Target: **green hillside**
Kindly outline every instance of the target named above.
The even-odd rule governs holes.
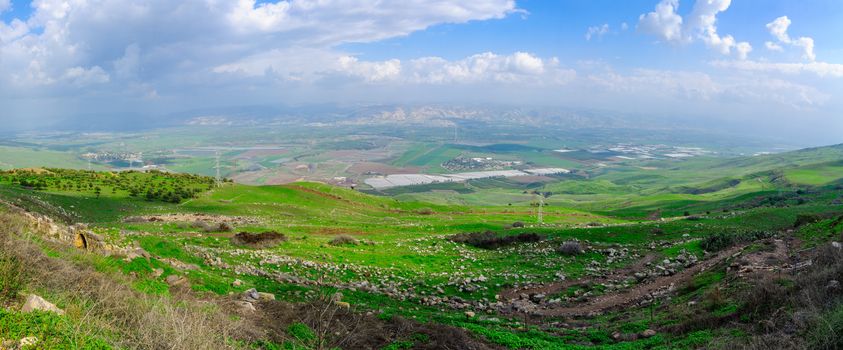
[[[404,319],[415,332],[378,334],[378,348],[410,348],[438,342],[427,326],[446,327],[458,337],[511,349],[577,349],[589,346],[606,349],[688,349],[717,346],[719,341],[751,343],[759,333],[755,325],[781,316],[758,301],[744,297],[767,284],[751,283],[747,274],[730,266],[755,266],[755,277],[785,289],[771,298],[795,310],[813,305],[795,295],[801,286],[820,283],[821,274],[842,272],[827,266],[807,267],[804,274],[790,274],[789,266],[821,253],[843,228],[843,187],[839,183],[837,147],[736,160],[705,159],[674,163],[652,162],[666,170],[603,169],[587,177],[569,177],[547,184],[528,184],[492,179],[440,188],[396,193],[396,199],[318,183],[302,182],[279,186],[249,186],[227,182],[218,187],[209,177],[157,172],[110,173],[56,169],[30,169],[0,173],[0,197],[8,206],[43,213],[67,223],[86,223],[107,246],[140,248],[146,256],[90,253],[82,255],[68,242],[65,246],[31,232],[9,238],[34,244],[56,259],[71,259],[109,276],[136,298],[157,298],[155,303],[185,303],[184,295],[227,306],[250,288],[273,294],[277,301],[257,305],[260,311],[321,305],[342,314],[344,310],[384,327]],[[320,320],[285,315],[279,326],[261,328],[266,336],[225,335],[221,341],[242,348],[319,348],[297,334],[317,332]],[[20,292],[38,292],[59,300],[64,308],[78,310],[48,322],[83,323],[85,313],[100,313],[96,302],[69,297],[56,287],[27,281]],[[108,332],[94,332],[80,340],[88,344],[115,344],[116,335],[131,330],[118,328]],[[16,330],[36,321],[6,310],[0,320]],[[265,235],[277,237],[266,245],[252,246],[239,240]],[[814,317],[841,323],[836,311],[813,309]],[[230,320],[250,317],[222,308],[213,313]],[[327,344],[343,344],[341,335],[324,335]],[[841,305],[835,294],[823,294],[823,302]],[[546,196],[541,223],[536,198]],[[798,338],[810,345],[827,344],[813,338]],[[326,300],[339,290],[343,302]],[[19,303],[21,298],[13,293],[5,303]],[[9,208],[9,222],[21,219]],[[800,332],[815,332],[809,321]],[[186,290],[173,282],[183,278]],[[438,204],[413,199],[430,198]],[[733,164],[726,170],[709,170]]]

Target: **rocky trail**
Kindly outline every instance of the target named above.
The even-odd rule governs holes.
[[[537,293],[557,293],[573,286],[597,283],[619,278],[630,277],[637,271],[641,271],[646,266],[656,260],[657,256],[653,254],[646,256],[631,266],[618,270],[605,277],[599,278],[592,277],[544,285],[526,289],[514,290],[507,290],[501,297],[509,303],[512,309],[538,316],[553,317],[561,317],[588,316],[597,315],[607,311],[635,304],[661,294],[667,293],[692,280],[694,276],[717,265],[730,258],[738,255],[747,245],[743,244],[727,249],[706,260],[695,264],[677,273],[667,276],[662,276],[648,282],[638,284],[628,289],[592,298],[584,302],[573,304],[566,304],[540,305],[531,301],[529,295]]]

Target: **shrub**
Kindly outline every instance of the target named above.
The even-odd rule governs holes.
[[[487,231],[483,232],[461,233],[448,238],[453,242],[465,244],[479,248],[486,249],[493,249],[517,243],[534,242],[541,241],[542,237],[534,233],[524,233],[513,235],[500,236],[496,233],[492,231]]]
[[[214,232],[229,232],[233,231],[233,227],[229,224],[225,222],[217,223],[219,224],[213,223],[209,223],[202,221],[196,220],[198,221],[193,222],[192,227],[209,233]]]
[[[0,304],[4,301],[9,301],[15,299],[25,284],[25,276],[23,264],[17,257],[0,252]]]
[[[430,215],[434,214],[434,211],[430,208],[421,208],[416,211],[417,214],[424,215]]]
[[[574,256],[582,253],[583,251],[582,247],[579,241],[566,241],[561,245],[557,248],[557,252],[564,255],[569,256]]]
[[[346,234],[341,234],[343,235],[338,235],[333,238],[329,241],[329,244],[336,246],[343,245],[355,245],[360,244],[358,240],[351,236]]]
[[[814,223],[819,221],[823,219],[823,217],[819,215],[815,214],[798,214],[794,226],[796,228],[800,227],[804,225]]]
[[[754,241],[760,239],[772,237],[773,233],[762,231],[748,231],[746,232],[735,232],[733,233],[721,232],[710,235],[703,239],[700,245],[702,249],[711,252],[715,252],[732,246],[736,244]]]
[[[278,244],[287,241],[287,237],[283,234],[273,231],[269,231],[267,232],[257,233],[241,232],[233,236],[231,239],[232,244],[246,246],[254,248],[264,248],[277,245]]]

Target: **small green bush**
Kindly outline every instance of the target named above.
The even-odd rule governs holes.
[[[0,252],[0,302],[14,300],[25,284],[25,271],[22,262],[16,257]]]

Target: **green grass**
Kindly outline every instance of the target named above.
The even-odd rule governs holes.
[[[34,337],[38,340],[33,348],[44,349],[108,349],[112,348],[105,340],[78,332],[76,328],[66,317],[50,312],[37,311],[29,313],[22,313],[0,309],[0,339],[18,340],[27,337]]]

